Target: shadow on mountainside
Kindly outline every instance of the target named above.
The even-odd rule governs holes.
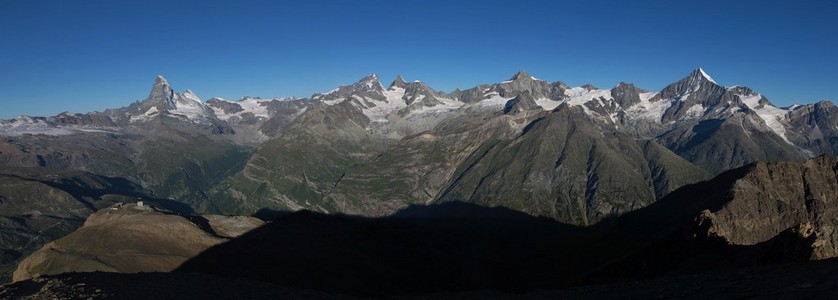
[[[719,210],[730,198],[728,192],[735,181],[748,173],[750,166],[727,172],[711,180],[684,187],[650,206],[587,228],[568,225],[504,208],[488,208],[457,202],[428,206],[411,206],[388,217],[373,218],[339,215],[326,215],[309,211],[273,213],[271,222],[229,242],[213,247],[183,264],[176,272],[195,272],[270,282],[284,286],[360,296],[412,295],[489,289],[510,292],[519,292],[678,275],[781,262],[807,260],[807,240],[793,234],[791,229],[766,242],[752,246],[728,245],[722,238],[707,236],[695,221],[703,210]]]
[[[553,252],[562,248],[570,233],[580,232],[580,228],[561,224],[549,219],[538,218],[503,208],[485,208],[462,203],[450,203],[431,207],[410,207],[390,218],[368,218],[338,215],[327,215],[306,211],[297,212],[278,217],[272,222],[229,242],[212,248],[182,265],[177,271],[206,273],[271,282],[291,287],[328,291],[355,295],[372,296],[481,289],[524,290],[545,285],[544,279],[553,278],[557,269],[543,266],[560,266],[562,259]]]
[[[84,199],[102,199],[106,195],[118,195],[130,197],[138,201],[144,201],[153,204],[157,207],[183,215],[191,215],[195,213],[192,207],[187,204],[173,200],[153,197],[143,191],[142,187],[127,179],[119,177],[112,177],[98,176],[107,183],[104,187],[93,187],[75,182],[70,179],[66,179],[54,181],[32,179],[57,189],[65,191],[89,208],[93,211],[95,211],[103,207],[89,202]]]

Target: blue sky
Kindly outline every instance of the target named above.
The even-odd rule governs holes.
[[[369,73],[377,73],[386,86],[399,73],[409,80],[419,79],[442,91],[505,80],[521,69],[547,81],[562,81],[573,86],[590,83],[605,89],[625,80],[648,90],[658,90],[701,66],[722,85],[746,85],[762,93],[778,105],[838,99],[838,59],[838,1],[348,1],[70,1],[0,0],[0,118],[28,115],[52,115],[63,111],[84,112],[124,106],[146,97],[156,75],[164,75],[178,92],[190,88],[204,100],[214,96],[235,99],[245,96],[306,96],[356,81]]]

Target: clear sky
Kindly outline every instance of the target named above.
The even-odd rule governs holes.
[[[52,115],[63,111],[84,112],[124,106],[146,97],[157,74],[165,76],[178,92],[189,88],[205,100],[215,96],[232,99],[248,96],[307,96],[355,81],[370,73],[377,73],[386,86],[399,73],[409,81],[418,79],[443,92],[506,80],[520,69],[547,81],[562,81],[572,86],[590,83],[606,89],[624,80],[649,90],[657,90],[685,76],[696,67],[702,67],[722,85],[746,85],[762,93],[779,106],[838,98],[838,1],[531,1],[378,1],[368,0],[324,1],[186,1],[0,0],[0,118],[28,115]]]

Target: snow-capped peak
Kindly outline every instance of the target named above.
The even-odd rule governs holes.
[[[700,67],[697,70],[702,77],[711,82],[715,84],[718,84],[715,80]]]
[[[139,109],[131,118],[131,122],[146,120],[154,117],[160,114],[166,114],[174,116],[182,116],[194,123],[200,123],[205,124],[209,123],[208,117],[212,116],[212,112],[195,93],[188,89],[181,93],[175,93],[166,79],[162,76],[158,75],[149,97],[140,104]]]
[[[169,84],[167,80],[161,75],[157,75],[155,84],[164,85],[168,86]]]

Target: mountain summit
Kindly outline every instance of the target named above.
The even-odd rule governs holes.
[[[711,83],[714,85],[719,85],[711,76],[700,67],[690,73],[687,78],[691,86],[699,87],[702,83]]]
[[[717,82],[708,74],[700,67],[693,71],[693,73],[700,73],[696,75],[700,75],[705,79],[710,81],[713,83],[717,84]]]
[[[512,77],[511,77],[509,81],[526,80],[538,80],[523,70],[522,70],[518,72]]]
[[[153,106],[160,110],[165,110],[172,109],[176,106],[173,100],[174,96],[174,92],[166,79],[162,75],[158,75],[154,84],[147,98],[143,103],[149,107]]]
[[[130,109],[131,115],[131,122],[150,119],[158,116],[164,114],[178,118],[184,118],[192,123],[209,124],[213,123],[214,115],[213,111],[203,103],[203,102],[195,93],[188,89],[181,93],[176,93],[167,80],[163,76],[158,75],[147,99]]]

